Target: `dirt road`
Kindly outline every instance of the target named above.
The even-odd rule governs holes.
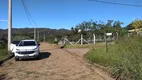
[[[103,73],[99,72],[98,69],[94,68],[93,69],[90,65],[89,67],[87,62],[83,59],[83,55],[89,50],[87,49],[60,49],[54,45],[52,45],[45,43],[41,43],[41,59],[39,60],[30,60],[18,61],[14,61],[14,58],[6,62],[0,67],[0,71],[2,71],[5,73],[7,73],[5,80],[111,80],[111,78]]]

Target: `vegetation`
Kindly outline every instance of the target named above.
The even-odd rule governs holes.
[[[44,33],[45,35],[45,41],[46,41],[53,43],[55,38],[58,38],[59,39],[66,35],[70,33],[70,30],[64,29],[57,29],[59,30],[55,29],[43,28],[38,28],[36,29],[37,33],[37,38],[38,36],[38,32],[39,34],[39,42],[40,42],[44,41]],[[29,39],[33,39],[34,37],[34,31],[33,33],[34,29],[32,28],[18,28],[20,29],[16,28],[12,28],[12,40],[16,40]],[[7,29],[0,29],[0,42],[3,38],[6,39],[7,39]]]
[[[95,21],[91,20],[89,21],[84,21],[71,28],[71,30],[63,29],[57,29],[59,30],[55,29],[43,28],[37,28],[36,30],[38,35],[39,32],[39,40],[40,42],[44,41],[44,33],[45,35],[45,41],[47,41],[53,43],[54,43],[54,39],[57,38],[59,42],[62,39],[60,38],[67,36],[67,38],[71,41],[77,41],[79,37],[80,39],[80,34],[83,34],[84,39],[88,39],[90,36],[91,38],[93,33],[100,36],[96,36],[96,38],[104,35],[104,33],[109,32],[116,33],[116,32],[120,34],[124,35],[124,30],[126,34],[127,32],[128,34],[128,29],[141,28],[142,28],[142,20],[135,20],[132,22],[127,26],[122,28],[122,26],[123,22],[119,21],[109,20],[107,22],[99,21]],[[13,28],[12,31],[12,40],[30,39],[33,39],[34,38],[33,33],[34,35],[34,29],[32,28]],[[0,41],[1,39],[2,38],[7,39],[7,29],[0,29]],[[78,32],[78,30],[81,30],[81,32]]]
[[[86,32],[94,33],[98,33],[111,32],[119,32],[121,30],[121,26],[123,23],[119,21],[108,20],[107,23],[105,23],[101,21],[95,21],[91,20],[89,21],[85,21],[75,26],[75,28],[72,27],[71,29],[74,34],[77,34],[79,29],[80,29],[82,34],[86,34]]]
[[[0,49],[0,60],[4,59],[7,55],[8,54],[7,49]]]
[[[117,32],[119,35],[119,42],[116,42],[116,44],[109,44],[108,48],[108,52],[106,53],[105,49],[105,45],[104,43],[100,43],[93,45],[82,45],[84,46],[76,45],[68,45],[65,47],[70,48],[83,48],[90,47],[91,49],[88,53],[87,58],[91,61],[102,65],[109,68],[109,69],[113,76],[119,79],[124,80],[131,80],[129,79],[136,80],[142,80],[142,42],[142,37],[135,36],[129,37],[129,38],[125,36],[128,32],[128,30],[133,29],[137,29],[142,28],[142,20],[135,20],[125,27],[122,27],[123,22],[119,21],[108,20],[106,23],[102,21],[95,21],[92,20],[88,21],[84,21],[71,28],[71,30],[62,29],[56,30],[57,29],[41,28],[37,28],[36,31],[39,32],[39,41],[37,42],[41,42],[44,41],[44,33],[45,35],[45,41],[57,44],[62,38],[66,36],[69,40],[70,41],[72,41],[77,42],[80,38],[80,34],[83,34],[83,38],[85,39],[89,39],[94,32],[96,34],[96,38],[101,37],[99,36],[104,37],[104,33],[106,33],[110,32],[115,34]],[[32,39],[34,38],[33,33],[34,35],[34,29],[32,28],[22,28],[18,29],[14,28],[12,30],[12,40]],[[7,54],[6,43],[7,45],[7,29],[5,30],[0,29],[0,59],[3,59]],[[55,41],[55,38],[57,38],[57,41]],[[78,31],[81,30],[80,32]],[[120,38],[121,36],[121,40]]]
[[[80,45],[81,44],[73,45],[66,45],[65,48],[95,48],[93,47],[97,48],[104,47],[105,43],[106,42],[102,42],[98,43],[94,44],[96,45],[92,44],[88,44]],[[113,44],[113,42],[109,42],[108,44]]]
[[[114,77],[120,80],[142,80],[142,57],[141,59],[142,55],[142,46],[141,41],[142,43],[142,37],[138,36],[132,36],[131,38],[127,38],[125,37],[124,39],[124,37],[120,39],[120,40],[117,44],[109,45],[109,48],[107,53],[106,54],[105,48],[95,48],[95,47],[91,50],[88,52],[87,58],[91,61],[99,64],[108,68],[108,70],[112,75]]]
[[[0,60],[1,60],[6,57],[8,53],[7,50],[7,46],[3,43],[1,43],[0,46]]]
[[[126,27],[129,29],[137,29],[142,28],[142,20],[136,20],[138,19],[135,20]]]
[[[56,30],[58,29],[41,28],[37,28],[36,31],[37,29],[37,35],[39,31],[39,40],[40,42],[44,41],[44,33],[45,35],[45,41],[47,41],[51,43],[54,43],[55,38],[57,38],[59,42],[62,38],[63,37],[68,36],[66,37],[70,40],[68,41],[76,41],[80,38],[80,34],[83,34],[83,38],[86,39],[88,39],[90,36],[91,38],[93,33],[100,36],[97,36],[95,37],[104,36],[105,31],[106,32],[121,32],[123,28],[121,26],[123,23],[119,21],[108,20],[107,23],[105,23],[102,21],[95,21],[92,20],[88,21],[84,21],[77,25],[71,28],[71,30],[61,29]],[[33,33],[34,29],[32,28],[22,28],[16,29],[18,28],[13,28],[12,31],[12,40],[30,39],[33,39],[34,38]],[[6,39],[7,37],[7,29],[5,30],[0,29],[0,35],[5,36]],[[80,28],[81,32],[79,33],[78,31]]]
[[[104,34],[107,33],[113,33],[114,38],[116,38],[116,37],[117,34],[115,33],[119,33],[121,35],[127,34],[128,33],[128,29],[126,28],[122,28],[122,26],[120,26],[124,23],[120,21],[118,21],[108,20],[106,23],[102,21],[95,21],[92,20],[88,21],[84,21],[74,27],[71,28],[71,34],[68,35],[68,39],[71,41],[75,41],[75,42],[79,40],[80,38],[80,34],[83,34],[83,38],[86,40],[91,40],[93,38],[93,34],[95,34],[97,39],[104,39]],[[79,31],[80,29],[80,33]]]

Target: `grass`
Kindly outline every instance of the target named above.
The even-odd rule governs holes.
[[[4,59],[7,55],[8,54],[7,49],[0,49],[0,60]]]
[[[103,66],[108,67],[108,71],[112,74],[112,76],[119,80],[142,80],[142,37],[138,36],[134,36],[136,37],[128,38],[123,38],[117,43],[119,44],[111,44],[110,46],[110,43],[108,47],[108,51],[106,54],[105,47],[95,48],[95,47],[90,50],[87,55],[87,58],[91,61],[99,64]]]
[[[7,49],[3,48],[4,49],[0,49],[0,60],[3,60],[7,55],[8,54]],[[7,74],[3,73],[3,72],[0,68],[0,80],[4,80],[5,79],[5,75]]]
[[[100,43],[92,44],[87,44],[79,45],[81,44],[73,45],[66,45],[65,48],[90,48],[97,47],[95,48],[104,47],[105,43],[106,42],[98,42]],[[113,42],[108,43],[111,44],[113,44]]]

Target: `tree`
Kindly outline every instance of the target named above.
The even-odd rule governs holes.
[[[130,23],[127,27],[129,29],[137,29],[142,28],[142,20],[134,20],[134,21]]]
[[[71,33],[74,34],[75,34],[75,28],[73,27],[71,27]]]
[[[107,24],[104,25],[103,31],[106,32],[112,32],[113,26],[112,28],[112,24],[113,20],[109,20],[108,19]]]
[[[113,23],[113,28],[115,28],[115,31],[119,32],[121,30],[121,26],[123,23],[124,22],[116,21]]]

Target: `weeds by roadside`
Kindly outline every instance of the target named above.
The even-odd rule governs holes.
[[[119,80],[142,80],[142,37],[138,36],[134,36],[130,38],[121,38],[120,40],[117,44],[109,45],[109,49],[107,54],[105,51],[105,47],[99,48],[95,48],[95,47],[88,52],[87,58],[91,61],[97,63],[101,65],[109,68],[108,72],[112,73],[112,76]]]
[[[1,60],[7,56],[8,52],[7,53],[7,48],[6,44],[2,43],[0,43],[0,60]]]
[[[0,49],[0,60],[4,59],[7,55],[8,54],[7,49]]]
[[[105,43],[106,42],[99,42],[101,43],[91,44],[87,44],[79,45],[81,44],[73,45],[66,45],[65,48],[91,48],[95,47],[99,48],[100,47],[104,47]],[[115,42],[109,42],[109,44],[113,44]]]

